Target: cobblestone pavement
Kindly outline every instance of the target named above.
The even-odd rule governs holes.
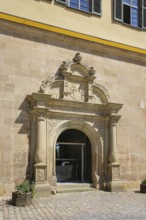
[[[0,198],[0,220],[30,220],[28,219],[35,220],[107,220],[105,219],[112,220],[146,220],[146,194],[143,194],[129,191],[129,192],[112,193],[108,192],[99,191],[97,192],[90,192],[70,193],[51,195],[50,197],[34,198],[32,204],[28,206],[24,207],[17,207],[10,205],[10,198],[6,197]]]

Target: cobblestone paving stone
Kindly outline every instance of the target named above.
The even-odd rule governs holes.
[[[24,207],[15,207],[10,204],[10,197],[0,197],[0,220],[53,220],[115,220],[146,220],[146,194],[137,193],[132,191],[126,192],[113,193],[107,192],[99,191],[97,192],[90,192],[70,193],[51,195],[50,197],[34,198],[32,203],[28,206]]]

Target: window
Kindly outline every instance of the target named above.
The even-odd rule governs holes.
[[[101,0],[56,0],[56,2],[59,2],[68,6],[72,8],[80,10],[86,12],[95,14],[100,15],[101,15]]]
[[[114,0],[114,19],[115,19],[124,23],[130,25],[134,27],[139,27],[146,28],[146,0]]]

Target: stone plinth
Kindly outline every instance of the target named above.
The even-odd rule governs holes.
[[[120,177],[120,164],[118,163],[112,163],[107,165],[108,175],[109,180],[107,184],[107,190],[113,192],[117,192],[124,191],[123,183],[121,182]]]
[[[42,163],[39,163],[34,165],[35,169],[35,179],[36,183],[45,183],[46,181],[46,164]]]
[[[51,193],[51,187],[49,183],[47,183],[46,178],[46,169],[47,165],[43,163],[39,163],[34,165],[35,169],[35,183],[36,181],[35,190],[35,196],[40,197],[45,196],[49,196]]]
[[[47,197],[45,196],[50,196],[51,192],[51,187],[49,183],[45,183],[43,184],[36,184],[35,189],[35,196],[38,197],[44,197],[42,196]]]

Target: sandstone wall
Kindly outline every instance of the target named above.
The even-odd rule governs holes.
[[[76,39],[65,37],[60,35],[1,21],[0,40],[0,131],[0,195],[8,192],[13,189],[14,184],[22,180],[25,176],[29,174],[30,132],[30,125],[28,113],[28,104],[26,97],[34,92],[38,92],[42,80],[45,80],[49,74],[55,74],[63,60],[71,60],[77,51],[81,53],[85,63],[95,68],[97,77],[96,81],[102,84],[108,91],[110,95],[110,102],[115,102],[124,104],[120,113],[122,117],[118,123],[118,154],[121,165],[121,177],[125,182],[132,181],[135,183],[146,176],[146,87],[146,58],[139,55],[133,54],[127,51],[118,50]]]

